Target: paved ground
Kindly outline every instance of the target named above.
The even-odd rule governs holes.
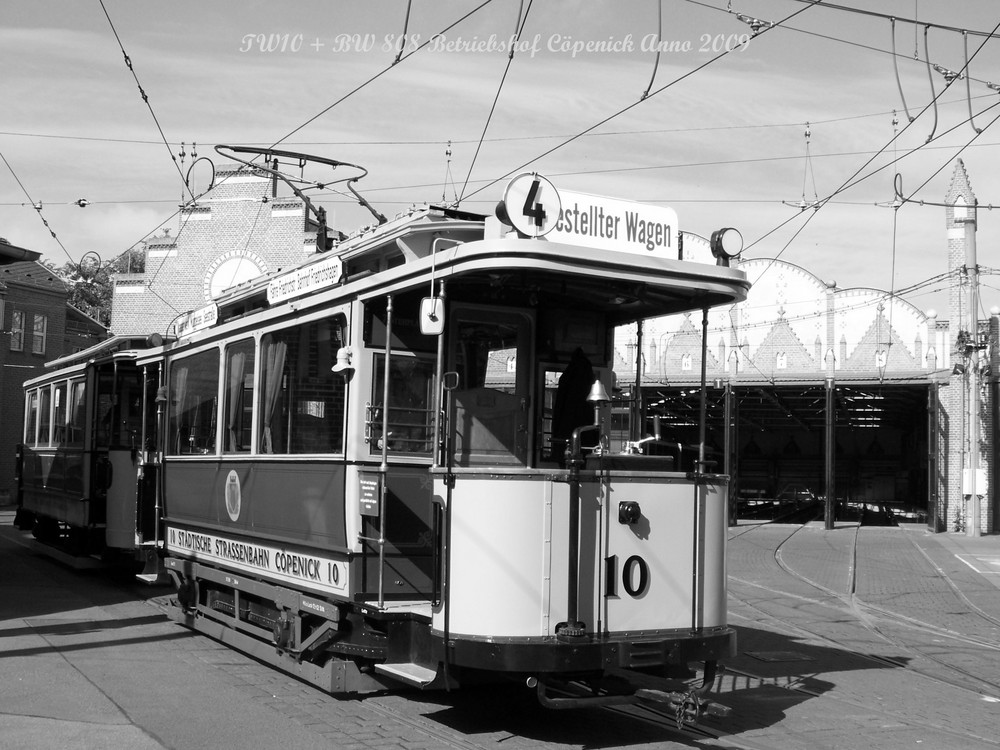
[[[733,530],[730,543],[730,622],[740,630],[739,656],[729,661],[730,696],[721,696],[744,718],[757,715],[757,725],[740,726],[737,736],[742,740],[755,739],[767,748],[960,748],[1000,747],[1000,566],[1000,536],[967,537],[955,534],[930,534],[922,527],[842,527],[828,532],[820,526],[797,527],[764,525]],[[738,675],[744,671],[770,679],[771,689],[740,690]]]
[[[8,511],[0,509],[0,748],[283,748],[501,747],[516,750],[531,748],[659,748],[715,746],[765,748],[1000,748],[995,728],[1000,725],[1000,671],[990,655],[1000,649],[1000,538],[927,533],[922,527],[871,529],[747,525],[730,530],[731,622],[739,630],[739,653],[718,683],[721,699],[733,706],[735,718],[710,724],[723,736],[717,740],[668,741],[655,731],[619,721],[610,725],[594,713],[550,712],[547,730],[520,718],[491,718],[489,701],[403,697],[376,701],[333,699],[168,621],[144,599],[166,591],[108,585],[102,576],[74,571],[27,551]]]

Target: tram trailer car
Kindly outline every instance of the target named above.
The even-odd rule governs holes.
[[[613,327],[650,317],[741,301],[750,285],[722,254],[718,265],[677,260],[675,225],[660,235],[669,249],[622,240],[597,246],[521,232],[510,224],[541,225],[541,211],[515,193],[544,178],[526,174],[512,182],[496,219],[430,205],[353,235],[291,270],[244,284],[178,323],[177,339],[136,358],[138,367],[165,365],[159,397],[165,408],[158,461],[166,568],[177,584],[174,619],[334,693],[364,693],[397,687],[448,688],[495,678],[523,680],[548,707],[649,700],[670,703],[692,721],[714,704],[705,699],[718,663],[736,649],[726,599],[727,477],[706,471],[708,464],[664,454],[665,441],[639,434],[643,416],[633,414],[632,439],[610,444]],[[692,666],[701,669],[702,683],[690,680]],[[656,207],[626,204],[639,215]]]
[[[136,365],[137,352],[162,345],[162,338],[155,335],[148,337],[115,336],[92,347],[46,364],[48,372],[25,382],[22,442],[18,445],[16,467],[17,503],[16,526],[31,531],[43,550],[81,567],[91,558],[134,560],[144,565],[141,577],[154,582],[159,574],[159,549],[156,489],[155,437],[157,433],[154,396],[160,379],[159,362],[149,362],[141,368]]]

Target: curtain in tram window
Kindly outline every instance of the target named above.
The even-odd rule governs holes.
[[[264,375],[265,385],[264,389],[263,432],[263,453],[274,453],[271,429],[272,421],[281,391],[282,378],[287,350],[287,344],[282,341],[273,341],[267,348],[264,358],[265,370]]]
[[[78,446],[82,446],[84,440],[85,410],[85,402],[86,390],[85,383],[81,382],[74,382],[71,387],[72,394],[71,399],[69,419],[69,428],[68,445]]]
[[[237,351],[232,353],[230,360],[230,366],[228,386],[228,428],[229,440],[228,451],[235,451],[239,448],[237,440],[236,428],[243,402],[243,387],[247,357],[245,352]]]
[[[175,453],[182,453],[182,437],[181,432],[185,409],[185,405],[189,367],[185,365],[177,368],[174,375],[174,393],[175,405],[173,417],[175,421]]]

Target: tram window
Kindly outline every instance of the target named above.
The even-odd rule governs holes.
[[[225,426],[224,438],[225,442],[225,452],[249,452],[252,430],[253,387],[255,360],[255,348],[253,339],[247,339],[226,347],[225,404],[223,414]]]
[[[37,434],[39,402],[39,396],[37,390],[31,390],[28,394],[26,408],[24,442],[29,445],[35,445],[37,442]]]
[[[433,437],[433,405],[434,363],[432,359],[393,355],[390,361],[388,425],[388,449],[393,452],[429,455],[432,451]],[[385,355],[377,355],[375,361],[375,373],[368,418],[368,430],[370,449],[374,454],[382,451],[381,437],[383,426],[382,408],[384,393]]]
[[[543,403],[540,416],[541,420],[541,428],[539,432],[539,443],[541,450],[541,458],[543,462],[551,461],[562,462],[564,454],[560,456],[553,445],[552,434],[552,422],[555,403],[555,395],[563,368],[548,366],[543,369],[542,376],[544,387],[542,398]],[[564,452],[565,445],[561,446]]]
[[[215,448],[219,367],[219,352],[215,348],[175,361],[171,366],[169,374],[170,394],[169,444],[166,450],[173,455],[215,453]]]
[[[339,453],[343,451],[346,380],[331,370],[343,341],[343,319],[323,319],[267,334],[262,339],[261,356],[262,378],[259,398],[260,418],[258,426],[260,452],[272,454]]]
[[[530,336],[531,319],[523,314],[483,309],[464,309],[455,312],[458,319],[451,329],[455,332],[452,366],[459,376],[459,387],[453,392],[454,414],[451,436],[456,464],[463,465],[494,463],[526,463],[528,432],[527,426],[528,376],[531,366]]]
[[[160,383],[160,365],[143,367],[142,372],[145,416],[144,414],[144,431],[142,437],[142,448],[147,451],[157,451],[159,446],[159,430],[157,424],[157,404],[156,397]]]
[[[99,368],[97,380],[97,397],[96,446],[101,448],[112,447],[138,447],[140,440],[142,397],[141,379],[137,370],[124,370],[111,364]]]
[[[50,431],[51,425],[51,390],[49,386],[43,386],[39,391],[39,402],[38,417],[39,425],[37,441],[39,445],[49,445],[51,441]]]
[[[54,392],[53,415],[53,441],[55,445],[64,445],[66,437],[67,415],[67,384],[64,382],[54,385]]]
[[[71,382],[70,389],[70,395],[68,406],[67,431],[65,445],[75,447],[82,447],[84,442],[85,413],[86,403],[86,386],[85,381],[79,380]]]

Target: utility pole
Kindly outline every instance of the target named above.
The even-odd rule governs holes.
[[[954,204],[954,222],[964,224],[965,234],[965,271],[967,278],[967,338],[964,344],[964,351],[966,355],[969,415],[969,455],[968,478],[965,483],[969,496],[966,535],[978,537],[981,533],[980,512],[980,492],[987,488],[978,486],[980,439],[979,413],[980,409],[979,376],[980,343],[978,326],[979,286],[976,240],[977,218],[975,200],[970,207],[961,195]]]

